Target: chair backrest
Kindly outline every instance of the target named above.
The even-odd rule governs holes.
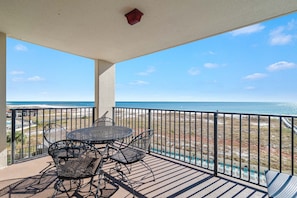
[[[48,152],[51,157],[52,157],[55,164],[57,170],[57,174],[59,178],[68,179],[77,179],[90,177],[95,175],[98,169],[102,167],[103,161],[103,157],[99,150],[94,146],[85,142],[78,140],[61,140],[50,145]]]
[[[101,117],[96,120],[95,121],[93,125],[94,126],[111,126],[115,125],[114,120],[112,118],[106,117]]]
[[[268,194],[269,197],[297,197],[297,176],[293,176],[288,174],[278,172],[270,170],[266,170],[268,171],[265,171],[266,182],[267,186]]]
[[[127,145],[130,147],[135,147],[139,149],[141,149],[145,151],[148,151],[150,146],[152,135],[153,137],[153,130],[151,129],[149,129],[141,133],[132,139],[130,143]]]
[[[61,140],[67,139],[67,130],[63,127],[60,125],[56,123],[49,123],[45,125],[43,131],[43,136],[45,140],[48,145],[46,146],[48,146],[53,143],[58,141]]]

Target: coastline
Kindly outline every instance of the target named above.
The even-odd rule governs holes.
[[[6,105],[6,109],[35,109],[50,108],[71,108],[68,106],[62,106],[46,105]],[[71,107],[74,108],[76,107]]]
[[[293,116],[297,115],[297,103],[279,102],[183,102],[166,102],[162,101],[158,102],[152,101],[153,102],[141,101],[128,101],[122,102],[116,101],[115,107],[132,108],[155,109],[171,110],[212,112],[229,113],[252,114],[280,115],[286,115]],[[75,108],[90,107],[94,107],[94,102],[90,101],[68,101],[27,101],[24,102],[20,101],[14,102],[9,100],[6,105],[7,109],[14,109],[26,108],[30,109],[47,108]]]

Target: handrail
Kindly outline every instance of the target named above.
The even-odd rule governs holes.
[[[79,108],[28,108],[10,109],[11,114],[7,114],[7,120],[11,122],[10,127],[7,124],[8,146],[8,164],[12,164],[19,160],[32,157],[38,155],[40,155],[47,152],[47,145],[45,145],[43,138],[43,129],[46,123],[53,122],[57,122],[62,126],[68,131],[72,130],[91,126],[94,122],[94,118],[95,107],[81,107]]]
[[[153,129],[154,131],[150,152],[156,153],[213,171],[214,175],[223,174],[260,185],[265,185],[264,171],[272,169],[289,173],[293,175],[297,175],[297,165],[295,161],[297,150],[297,141],[294,123],[296,123],[297,116],[234,113],[220,112],[190,111],[159,109],[113,107],[112,113],[114,122],[118,125],[125,126],[133,129],[136,135],[140,132],[146,129]],[[29,109],[11,109],[12,118],[6,118],[12,122],[7,129],[7,133],[11,135],[8,144],[8,162],[9,164],[25,158],[29,158],[46,153],[47,149],[43,140],[43,126],[48,122],[57,122],[70,131],[76,129],[92,126],[95,116],[95,107],[83,107],[79,108],[51,108]]]
[[[144,129],[154,129],[154,135],[150,151],[213,171],[214,175],[223,174],[264,186],[266,185],[264,171],[272,169],[297,175],[297,165],[295,162],[295,157],[297,150],[296,128],[292,126],[297,117],[292,116],[261,114],[251,114],[219,112],[191,111],[160,109],[130,108],[122,107],[113,107],[113,113],[116,124],[133,128],[136,134]]]

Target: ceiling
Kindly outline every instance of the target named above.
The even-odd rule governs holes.
[[[215,35],[283,15],[297,11],[297,0],[291,0],[178,0],[0,0],[0,32],[4,32],[9,37],[89,58],[103,60],[114,63],[130,59]],[[124,14],[137,7],[144,14],[140,22],[132,26],[128,24]]]

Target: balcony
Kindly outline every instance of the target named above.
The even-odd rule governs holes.
[[[267,197],[266,188],[219,174],[216,178],[212,172],[186,163],[156,154],[147,155],[145,160],[152,168],[154,172],[156,180],[153,182],[148,182],[135,189],[135,193],[137,197]],[[53,188],[55,180],[55,176],[51,173],[45,174],[41,180],[39,171],[46,167],[51,158],[47,156],[41,158],[33,159],[15,164],[11,165],[4,169],[0,170],[0,197],[50,197],[54,192]],[[103,191],[105,196],[112,195],[111,197],[133,197],[131,189],[126,183],[122,183],[115,178],[108,176],[108,178],[114,179],[116,186],[109,186],[110,190]],[[134,166],[130,178],[137,179],[141,174],[141,170],[142,166]],[[109,168],[114,164],[106,164],[103,169],[108,173]]]
[[[141,197],[247,197],[267,197],[264,171],[271,169],[291,174],[297,174],[297,166],[294,161],[297,151],[296,129],[295,125],[296,117],[292,116],[230,113],[218,112],[184,111],[157,109],[122,108],[115,107],[112,114],[116,124],[129,127],[134,129],[136,135],[145,129],[150,128],[154,130],[154,135],[151,145],[150,154],[144,159],[152,168],[156,177],[156,181],[146,183],[136,188],[136,196]],[[9,161],[12,165],[0,171],[0,193],[7,197],[19,194],[33,194],[37,197],[53,193],[53,175],[47,178],[44,186],[37,185],[35,180],[39,180],[40,176],[39,171],[47,165],[48,157],[38,158],[46,153],[42,136],[42,126],[47,122],[51,121],[58,122],[69,130],[91,126],[94,120],[93,108],[60,109],[12,110],[11,127],[11,141],[8,145]],[[114,164],[105,164],[104,169],[108,176],[119,188],[112,196],[115,197],[132,196],[130,187],[109,175],[109,169]],[[140,176],[141,168],[136,166],[130,176],[135,179]],[[34,116],[30,113],[24,114],[24,112],[34,112]],[[20,136],[16,139],[16,133]]]

